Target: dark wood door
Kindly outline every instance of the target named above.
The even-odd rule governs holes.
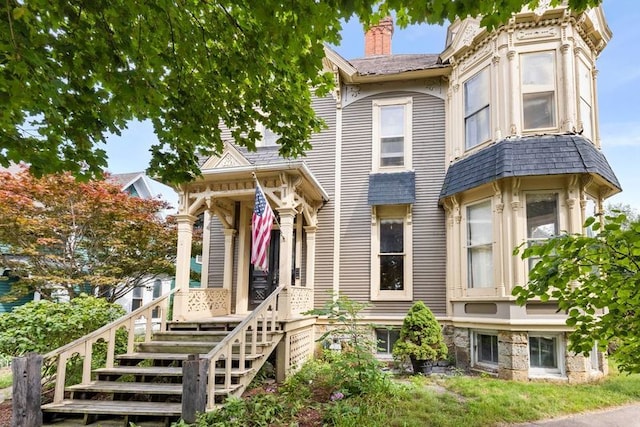
[[[248,309],[253,310],[269,296],[277,286],[279,278],[278,274],[279,262],[280,234],[279,230],[272,230],[269,249],[268,253],[269,267],[267,272],[255,268],[250,263],[249,284],[249,294]]]

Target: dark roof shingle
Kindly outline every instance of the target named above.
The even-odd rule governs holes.
[[[621,186],[603,154],[592,143],[582,136],[573,134],[546,135],[504,139],[452,164],[448,169],[440,195],[440,199],[499,179],[508,177],[552,175],[582,173],[597,174],[619,190]]]
[[[361,76],[374,75],[396,74],[405,72],[422,70],[434,68],[440,68],[444,67],[438,54],[395,54],[393,55],[377,55],[361,58],[349,60],[349,62],[358,72]]]

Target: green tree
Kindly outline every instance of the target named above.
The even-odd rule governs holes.
[[[35,178],[25,169],[16,174],[0,171],[0,236],[0,264],[21,279],[12,285],[12,293],[15,298],[38,290],[44,298],[50,298],[55,290],[64,289],[71,299],[83,292],[105,297],[111,302],[160,275],[173,274],[177,235],[173,221],[163,219],[160,213],[167,206],[165,202],[132,197],[121,191],[118,185],[104,180],[77,181],[69,173],[52,175]]]
[[[426,22],[439,23],[459,17],[484,16],[482,24],[495,27],[524,6],[536,6],[540,0],[487,0],[465,1],[435,0],[337,0],[255,1],[207,0],[157,1],[99,0],[88,2],[65,0],[6,0],[0,16],[0,166],[25,160],[36,175],[65,171],[84,176],[98,176],[106,165],[106,153],[101,147],[107,132],[118,134],[132,120],[151,120],[160,143],[152,147],[151,172],[167,182],[186,182],[198,175],[197,156],[222,150],[220,123],[233,130],[234,141],[251,149],[259,137],[255,124],[259,122],[280,135],[280,151],[283,156],[296,157],[308,149],[310,136],[324,125],[311,108],[312,90],[320,96],[331,90],[332,78],[323,71],[324,43],[340,43],[341,20],[355,16],[366,24],[395,11],[398,25]],[[568,0],[569,6],[577,11],[599,4],[602,0]]]
[[[558,302],[559,309],[567,313],[566,324],[574,328],[570,335],[569,350],[588,355],[596,343],[602,352],[612,343],[611,355],[619,364],[622,371],[640,373],[640,222],[632,222],[626,228],[627,217],[623,213],[615,216],[605,216],[604,227],[593,217],[586,220],[585,227],[592,227],[597,234],[592,237],[581,235],[561,235],[539,245],[516,249],[515,253],[521,253],[523,258],[538,258],[539,260],[530,272],[528,286],[517,286],[513,291],[519,305],[523,305],[530,299],[538,297],[543,301],[554,300]]]

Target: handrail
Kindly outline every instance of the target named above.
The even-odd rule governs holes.
[[[275,331],[277,316],[277,305],[278,297],[284,286],[279,286],[247,317],[237,326],[230,333],[202,358],[209,360],[208,369],[208,379],[209,389],[207,401],[207,409],[213,409],[215,405],[215,378],[216,374],[215,369],[216,362],[222,358],[226,359],[225,368],[225,388],[229,389],[231,385],[231,372],[232,348],[234,344],[239,343],[239,366],[242,370],[245,364],[246,350],[246,344],[247,332],[251,327],[251,336],[250,341],[251,347],[250,354],[254,355],[257,350],[257,342],[267,343],[267,330]],[[260,337],[260,341],[258,341],[258,324],[260,320],[263,320]]]
[[[169,297],[177,291],[174,289],[128,314],[104,326],[89,334],[75,340],[48,353],[43,356],[43,364],[48,360],[58,357],[57,366],[57,374],[55,380],[55,386],[53,402],[58,403],[63,401],[66,375],[66,366],[68,359],[76,353],[84,357],[82,383],[88,383],[91,378],[92,346],[96,342],[102,339],[108,342],[106,367],[110,368],[114,366],[115,352],[115,342],[116,332],[124,326],[128,331],[127,352],[132,352],[135,338],[135,321],[141,317],[145,317],[146,321],[145,330],[145,342],[150,341],[152,332],[152,314],[154,309],[160,308],[161,330],[165,327],[168,309]]]

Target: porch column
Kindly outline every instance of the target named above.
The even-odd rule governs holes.
[[[317,226],[305,226],[304,228],[306,236],[306,277],[305,286],[312,289],[314,288],[315,272],[315,256],[316,236]]]
[[[211,211],[205,209],[204,216],[203,225],[202,248],[201,257],[202,261],[201,268],[201,273],[200,288],[208,288],[209,268],[210,246],[211,224]]]
[[[233,274],[233,260],[234,244],[234,240],[236,233],[237,233],[235,229],[228,228],[224,228],[223,232],[224,234],[224,260],[223,283],[223,288],[228,290],[230,296],[231,294]]]
[[[174,297],[173,320],[186,320],[190,277],[190,271],[191,251],[193,227],[196,217],[188,214],[177,214],[176,219],[178,230],[178,237],[175,281],[177,290]]]
[[[291,281],[293,250],[293,229],[294,219],[297,212],[291,208],[278,209],[280,216],[280,233],[281,239],[280,243],[279,266],[279,285],[287,288],[292,285]]]

